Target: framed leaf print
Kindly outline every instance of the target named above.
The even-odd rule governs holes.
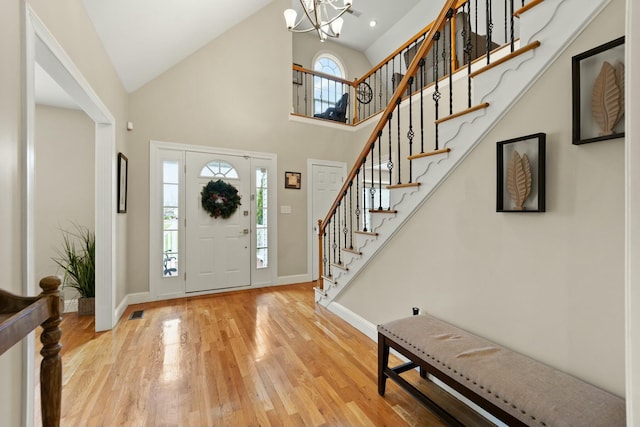
[[[545,212],[545,184],[546,134],[538,133],[496,143],[497,145],[497,212]]]
[[[572,58],[573,135],[572,143],[576,145],[624,137],[624,99],[625,87],[624,72],[625,68],[624,61],[625,52],[624,47],[625,38],[623,36],[577,55]]]

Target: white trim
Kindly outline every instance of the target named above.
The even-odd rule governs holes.
[[[312,218],[313,198],[313,176],[312,169],[314,165],[333,167],[338,167],[342,168],[343,180],[346,178],[347,170],[347,166],[345,162],[332,161],[328,160],[307,159],[307,222],[308,226],[307,230],[316,230],[318,218]],[[316,262],[313,258],[313,245],[318,243],[317,236],[316,238],[307,239],[307,252],[308,256],[307,263],[307,271],[308,281],[313,280],[313,262]]]
[[[310,274],[299,274],[301,275],[296,275],[282,276],[278,277],[277,282],[275,282],[279,285],[285,285],[303,283],[310,282],[311,280]]]
[[[95,199],[96,225],[96,322],[96,331],[111,329],[115,324],[114,308],[115,290],[115,119],[62,47],[27,3],[23,0],[24,38],[24,61],[25,77],[23,91],[23,156],[24,167],[23,206],[25,218],[23,228],[23,289],[27,295],[38,293],[36,287],[34,253],[34,190],[35,162],[34,153],[35,97],[34,69],[36,61],[70,96],[96,124],[95,155],[96,190]],[[23,419],[25,425],[33,426],[34,398],[34,365],[35,343],[33,338],[28,338],[23,349],[24,370],[23,387],[24,414]]]
[[[375,342],[377,343],[377,326],[339,303],[335,302],[331,302],[327,307],[328,310],[335,314]]]

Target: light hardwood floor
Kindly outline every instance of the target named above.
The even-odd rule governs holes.
[[[312,283],[305,283],[130,306],[116,327],[110,332],[95,333],[93,318],[67,314],[62,322],[63,394],[61,426],[419,426],[443,426],[442,422],[389,380],[385,397],[377,395],[377,346],[371,340],[327,310],[314,304]],[[479,426],[490,425],[426,381],[421,381],[421,389],[426,390],[467,425]],[[133,310],[144,310],[143,319],[128,320]],[[418,373],[410,372],[408,376],[419,382]]]

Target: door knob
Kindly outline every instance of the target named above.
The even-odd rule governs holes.
[[[243,232],[243,234],[247,235],[248,233],[249,235],[249,229],[244,229]]]

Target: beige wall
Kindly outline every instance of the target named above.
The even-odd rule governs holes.
[[[58,257],[62,242],[61,230],[65,230],[75,232],[75,224],[94,230],[95,218],[95,184],[94,180],[95,162],[95,124],[83,111],[37,105],[35,125],[35,195],[35,277],[39,278],[54,274],[63,275],[63,271],[52,261],[51,257]],[[66,297],[73,296],[67,293]]]
[[[624,139],[577,146],[571,145],[571,56],[620,36],[623,28],[624,1],[614,0],[607,8],[551,67],[525,96],[446,181],[337,301],[374,324],[409,315],[414,306],[573,374],[620,395],[624,393]],[[547,133],[547,212],[526,214],[496,213],[496,142],[537,132]]]
[[[22,253],[23,249],[21,232],[25,213],[21,204],[22,174],[22,133],[21,123],[23,71],[21,56],[22,48],[23,15],[20,1],[5,1],[0,16],[0,55],[3,59],[0,63],[0,160],[0,190],[4,196],[4,203],[0,213],[0,265],[4,277],[2,288],[17,293],[22,293]],[[28,2],[49,29],[120,124],[126,121],[127,110],[126,95],[86,14],[81,0],[63,0],[52,2],[45,0],[34,0]],[[23,366],[20,345],[0,356],[0,376],[3,380],[3,386],[0,390],[0,412],[2,425],[20,425],[22,421],[23,390],[21,377]],[[116,251],[121,253],[125,249],[126,219],[118,218],[117,227],[118,238]],[[125,294],[126,284],[124,279],[126,272],[122,264],[117,269],[118,281],[117,304]],[[116,137],[118,148],[126,151],[125,126],[118,126]]]
[[[288,1],[278,0],[269,5],[215,40],[130,96],[130,113],[136,129],[131,132],[130,173],[130,226],[131,232],[129,266],[129,292],[149,291],[148,269],[132,267],[148,265],[149,217],[149,141],[153,140],[276,153],[278,157],[278,206],[287,205],[292,206],[292,215],[279,214],[278,267],[280,276],[307,274],[307,191],[306,158],[346,161],[350,160],[353,143],[351,132],[289,121],[291,82],[291,36],[282,23],[282,11],[287,7]],[[284,171],[298,171],[303,173],[301,190],[284,189]]]

